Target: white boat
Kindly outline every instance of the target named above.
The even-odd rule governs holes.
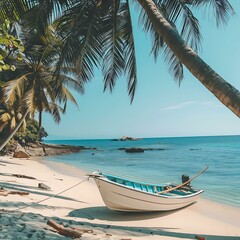
[[[126,179],[124,178],[98,172],[94,172],[88,176],[95,178],[94,179],[104,202],[109,209],[118,211],[137,212],[165,211],[173,210],[185,207],[195,202],[199,197],[203,190],[196,190],[189,186],[184,183],[178,186],[174,185],[158,185],[146,183],[143,183]]]

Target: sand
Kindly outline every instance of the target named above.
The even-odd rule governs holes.
[[[12,239],[16,240],[29,239],[69,239],[58,234],[55,230],[46,224],[50,218],[66,227],[71,227],[92,230],[92,232],[82,234],[81,239],[111,239],[109,240],[162,239],[170,240],[177,239],[195,239],[196,235],[205,237],[209,240],[240,239],[240,208],[232,207],[207,200],[202,198],[196,203],[188,207],[177,211],[161,213],[120,213],[111,211],[106,208],[102,200],[97,188],[92,180],[87,180],[86,173],[74,167],[63,164],[45,161],[43,159],[19,159],[7,157],[0,157],[0,186],[9,190],[30,192],[27,196],[14,195],[0,196],[0,239]],[[35,177],[36,179],[17,178],[11,174],[21,174]],[[44,183],[52,189],[50,190],[43,190],[38,188],[38,183]],[[67,189],[69,191],[61,192]],[[61,194],[55,195],[60,192]]]

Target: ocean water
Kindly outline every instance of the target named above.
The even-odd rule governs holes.
[[[181,183],[181,174],[186,174],[192,177],[199,172],[206,166],[210,168],[191,183],[193,187],[205,190],[203,197],[216,201],[238,207],[240,207],[240,136],[212,136],[210,137],[188,137],[166,138],[148,138],[135,141],[111,141],[110,139],[94,140],[64,140],[44,141],[47,143],[77,145],[88,147],[96,147],[98,150],[84,150],[78,153],[71,154],[67,155],[53,156],[46,157],[46,160],[65,163],[75,166],[90,172],[97,170],[136,179],[147,182],[162,183],[172,182],[177,183]],[[128,148],[131,147],[152,148],[144,153],[128,153],[118,148]]]

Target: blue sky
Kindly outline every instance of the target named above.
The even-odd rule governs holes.
[[[107,138],[117,138],[126,135],[136,137],[165,137],[186,136],[219,135],[240,135],[240,123],[238,118],[229,110],[224,106],[194,77],[185,68],[185,78],[180,87],[174,80],[167,70],[167,66],[160,54],[157,63],[154,62],[153,57],[149,55],[150,51],[150,37],[141,32],[139,26],[135,24],[136,53],[137,57],[138,81],[137,89],[133,103],[131,105],[127,92],[126,79],[123,77],[119,79],[113,93],[107,92],[103,93],[103,88],[102,77],[100,73],[96,72],[95,78],[87,85],[85,94],[81,96],[75,95],[79,104],[80,110],[70,104],[59,125],[55,124],[51,117],[45,113],[43,124],[49,135],[48,139],[84,139]],[[202,59],[207,63],[226,80],[238,89],[240,88],[240,1],[232,0],[231,2],[235,9],[237,15],[231,18],[228,24],[219,28],[210,21],[207,14],[200,15],[201,31],[203,37],[202,46],[202,50],[199,54]]]

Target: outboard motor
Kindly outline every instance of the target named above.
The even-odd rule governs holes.
[[[184,183],[188,181],[189,181],[190,177],[189,179],[189,175],[187,175],[183,174],[182,177],[182,183]],[[184,186],[190,187],[190,181],[189,183]]]

